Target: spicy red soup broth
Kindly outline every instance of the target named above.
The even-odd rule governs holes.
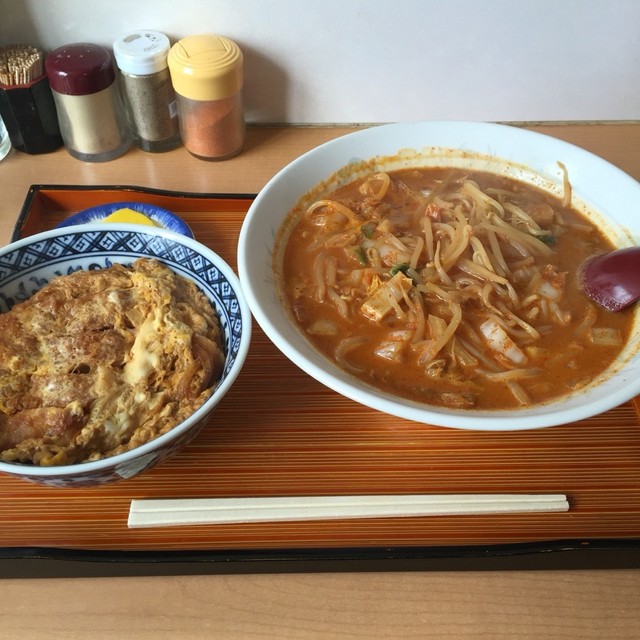
[[[589,220],[551,195],[524,183],[487,173],[426,167],[374,174],[352,182],[311,205],[296,224],[286,244],[283,265],[283,288],[293,317],[315,347],[349,373],[378,388],[412,400],[452,408],[493,410],[518,408],[549,401],[584,387],[613,362],[627,339],[632,321],[632,312],[611,313],[594,304],[580,289],[576,271],[586,258],[614,247]]]

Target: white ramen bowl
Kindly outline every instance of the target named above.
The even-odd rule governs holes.
[[[502,431],[546,427],[588,418],[622,404],[640,393],[640,314],[635,310],[632,337],[614,364],[586,388],[558,400],[522,409],[492,411],[440,408],[405,399],[379,390],[343,371],[315,349],[298,328],[289,313],[278,284],[283,249],[291,223],[283,228],[286,217],[296,205],[308,203],[358,176],[373,170],[391,170],[415,166],[458,167],[487,171],[521,180],[562,197],[564,190],[561,163],[566,167],[573,192],[573,206],[591,219],[619,247],[637,244],[640,239],[640,183],[609,163],[582,149],[552,137],[505,125],[446,121],[432,121],[383,125],[348,134],[311,150],[288,165],[270,180],[251,205],[241,230],[238,251],[238,267],[243,290],[255,319],[274,344],[301,369],[330,388],[364,405],[395,416],[427,424],[469,429]]]
[[[54,229],[19,240],[0,249],[0,313],[5,312],[47,284],[52,278],[79,270],[103,269],[117,263],[128,265],[143,257],[156,259],[180,275],[194,282],[214,307],[224,334],[225,364],[222,375],[208,399],[193,413],[166,433],[133,449],[101,460],[48,467],[0,461],[0,472],[32,482],[58,487],[74,487],[98,485],[132,477],[173,456],[197,435],[210,421],[214,410],[232,386],[245,362],[251,338],[251,316],[236,274],[220,256],[195,240],[169,230],[143,225],[116,223],[94,223]]]

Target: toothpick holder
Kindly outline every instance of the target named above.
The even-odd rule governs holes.
[[[39,154],[51,152],[63,145],[63,141],[60,132],[56,108],[49,84],[48,77],[45,75],[29,83],[11,86],[0,84],[0,114],[5,124],[13,147],[28,154]]]

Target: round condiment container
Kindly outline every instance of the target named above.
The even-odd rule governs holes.
[[[80,160],[98,162],[111,160],[124,154],[131,145],[131,135],[122,98],[116,82],[116,73],[109,51],[101,46],[88,43],[75,43],[60,47],[49,54],[45,62],[46,71],[56,104],[61,135],[69,153]]]
[[[188,151],[195,156],[205,159],[220,160],[234,156],[240,151],[244,142],[245,128],[242,93],[243,79],[243,55],[237,44],[227,38],[216,35],[195,35],[179,40],[170,50],[168,61],[173,86],[176,91],[180,129],[183,142]]]
[[[153,152],[165,151],[176,147],[181,143],[175,94],[172,84],[167,62],[167,57],[170,50],[170,39],[163,33],[147,30],[128,33],[116,40],[113,46],[115,59],[120,72],[121,84],[131,123],[135,142],[143,150]]]

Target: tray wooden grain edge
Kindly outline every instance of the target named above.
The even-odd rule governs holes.
[[[536,543],[455,546],[338,548],[207,551],[169,551],[157,552],[97,551],[72,549],[15,547],[0,549],[0,576],[13,577],[31,575],[41,577],[63,575],[135,575],[152,574],[286,571],[499,569],[606,568],[640,566],[640,539],[636,538],[587,540],[579,539],[543,541]],[[187,194],[129,186],[111,186],[35,185],[30,188],[16,224],[12,240],[27,236],[52,226],[51,211],[65,211],[69,213],[107,201],[124,201],[134,199],[157,204],[176,211],[208,211],[212,200],[225,200],[239,211],[245,210],[253,197],[249,194]],[[640,412],[640,398],[632,401],[636,412]]]
[[[68,214],[109,202],[122,202],[134,200],[148,204],[155,204],[179,213],[187,211],[194,212],[203,212],[210,209],[211,201],[224,202],[224,206],[236,211],[245,211],[255,195],[248,194],[181,193],[164,190],[125,185],[116,186],[108,185],[77,186],[73,185],[43,185],[30,186],[16,222],[11,240],[12,242],[24,237],[43,231],[51,227],[50,212],[57,211]]]

